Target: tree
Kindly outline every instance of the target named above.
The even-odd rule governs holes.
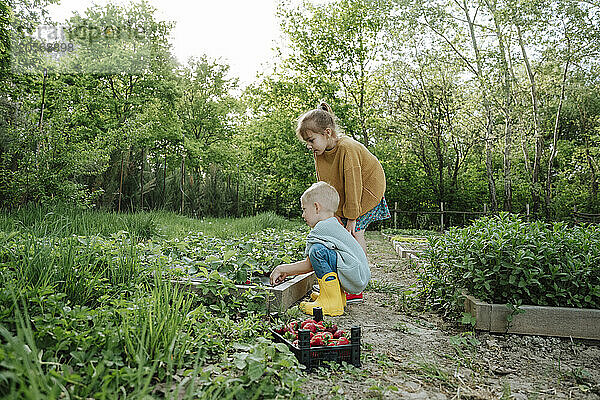
[[[389,129],[401,138],[405,138],[408,148],[418,162],[419,167],[423,171],[432,190],[436,197],[435,202],[451,203],[456,201],[458,186],[459,174],[470,151],[474,144],[465,112],[467,108],[469,94],[461,90],[456,84],[458,71],[445,67],[444,55],[434,52],[420,51],[416,45],[414,50],[416,66],[412,67],[407,63],[396,62],[386,73],[386,97],[391,101]]]
[[[190,59],[187,67],[182,70],[180,78],[181,95],[177,102],[177,113],[182,124],[182,128],[186,138],[186,146],[199,169],[206,168],[214,161],[216,154],[223,145],[228,142],[231,134],[235,128],[236,118],[239,108],[237,101],[233,96],[233,92],[237,87],[237,79],[228,77],[229,66],[221,64],[204,56],[199,59]]]
[[[287,66],[297,74],[305,76],[310,85],[329,87],[330,93],[322,93],[330,100],[339,96],[349,107],[348,113],[344,117],[346,132],[352,136],[359,137],[366,146],[370,145],[370,132],[374,129],[371,122],[376,114],[377,96],[373,89],[376,77],[375,71],[383,56],[385,50],[383,36],[393,3],[387,0],[341,0],[317,6],[305,1],[298,8],[292,8],[289,4],[281,3],[279,7],[282,29],[287,36],[290,53]]]
[[[481,107],[485,116],[483,127],[485,148],[485,160],[489,197],[493,211],[497,209],[496,186],[493,165],[494,130],[495,112],[490,86],[490,66],[482,49],[476,29],[481,26],[476,19],[479,14],[479,6],[473,2],[465,0],[450,3],[443,0],[430,0],[423,3],[419,2],[409,3],[407,14],[412,24],[426,27],[435,36],[431,37],[436,45],[445,47],[456,56],[456,62],[462,63],[466,74],[471,75],[480,91]]]
[[[280,77],[265,77],[262,81],[248,87],[243,96],[244,102],[248,108],[247,117],[241,136],[237,141],[242,155],[243,164],[241,169],[247,171],[256,185],[253,194],[258,200],[258,210],[274,210],[282,214],[293,216],[299,215],[299,197],[308,186],[315,181],[314,162],[306,148],[296,137],[294,124],[301,112],[309,107],[312,98],[310,90],[304,83],[284,80]]]
[[[76,14],[68,20],[68,38],[76,44],[77,51],[59,61],[58,70],[77,74],[78,78],[73,81],[85,97],[76,106],[87,110],[87,117],[97,129],[95,133],[106,148],[110,150],[110,158],[102,179],[104,192],[101,204],[111,208],[116,200],[120,211],[123,200],[127,204],[133,204],[133,199],[142,190],[135,168],[143,169],[146,149],[150,143],[144,138],[146,131],[138,124],[143,120],[138,117],[146,111],[145,106],[156,99],[174,105],[175,94],[174,61],[170,53],[168,36],[173,24],[157,21],[154,14],[156,10],[143,0],[124,6],[109,4],[103,7],[95,5],[86,10],[84,15]],[[134,153],[139,153],[136,163]]]

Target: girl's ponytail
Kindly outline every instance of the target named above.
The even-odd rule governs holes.
[[[322,101],[319,105],[318,108],[332,115],[333,116],[334,114],[332,108],[326,102]]]
[[[336,118],[331,107],[326,102],[321,101],[316,109],[311,110],[299,117],[296,131],[297,137],[301,140],[305,140],[306,137],[309,131],[317,133],[323,133],[328,127],[332,132],[333,137],[339,137],[341,133],[336,123]]]

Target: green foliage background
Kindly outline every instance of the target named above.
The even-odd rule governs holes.
[[[133,51],[127,39],[112,43],[115,52],[98,59],[93,42],[74,37],[77,50],[58,61],[40,59],[31,73],[23,73],[14,57],[11,38],[20,37],[46,21],[45,8],[51,1],[0,2],[0,207],[12,209],[26,205],[65,202],[105,210],[171,210],[198,216],[240,216],[269,210],[285,216],[299,216],[298,197],[315,180],[313,159],[293,133],[297,117],[324,99],[332,105],[343,133],[363,142],[380,159],[387,176],[387,201],[403,210],[438,210],[441,201],[450,210],[481,211],[484,203],[503,211],[524,212],[527,203],[536,217],[567,220],[573,208],[592,213],[600,212],[598,193],[600,146],[600,103],[598,81],[599,12],[592,3],[572,1],[499,3],[486,1],[480,5],[444,1],[339,0],[320,5],[282,1],[277,8],[283,35],[273,54],[273,69],[242,89],[226,64],[203,55],[181,64],[175,60],[168,38],[174,24],[158,20],[155,10],[146,2],[91,7],[86,14],[72,16],[68,22],[70,27],[124,25],[132,21],[146,32]],[[424,227],[432,222],[406,218],[401,223]],[[472,37],[467,22],[475,24]],[[49,71],[44,81],[43,67]]]

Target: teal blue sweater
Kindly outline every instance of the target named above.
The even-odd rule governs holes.
[[[318,222],[308,235],[305,251],[305,255],[308,256],[311,246],[316,243],[322,244],[328,248],[334,250],[337,255],[337,271],[340,283],[343,289],[349,293],[361,293],[365,288],[370,280],[371,274],[366,256],[361,246],[356,240],[338,221],[335,217]]]

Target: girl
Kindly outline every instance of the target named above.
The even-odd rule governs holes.
[[[345,227],[356,239],[366,253],[367,249],[364,233],[368,225],[372,222],[389,218],[390,214],[384,196],[386,185],[385,176],[382,166],[375,156],[362,144],[353,139],[342,134],[336,124],[335,117],[329,105],[322,102],[318,108],[307,112],[299,118],[296,131],[298,138],[306,143],[307,148],[313,152],[317,177],[317,181],[324,181],[335,187],[339,194],[340,200],[336,215]],[[363,299],[361,294],[358,299]]]

